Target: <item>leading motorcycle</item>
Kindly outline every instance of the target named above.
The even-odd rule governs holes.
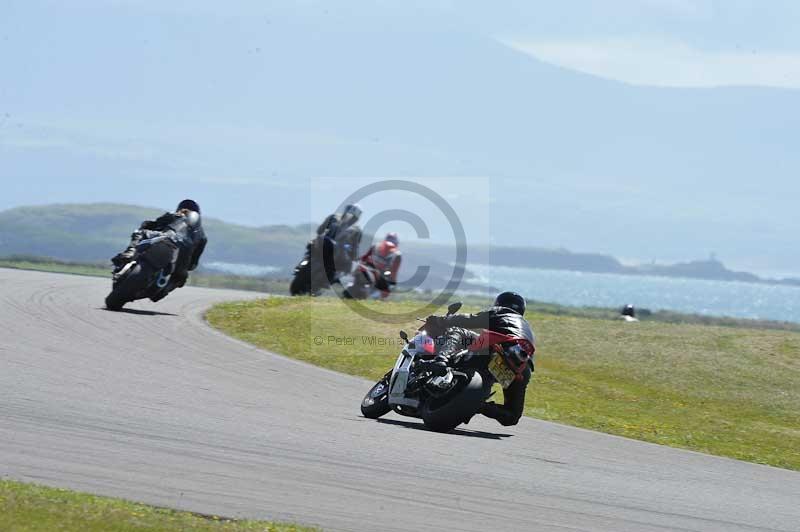
[[[168,285],[179,256],[179,245],[170,235],[164,235],[141,241],[136,247],[133,259],[112,276],[112,290],[105,300],[106,308],[110,310],[120,310],[126,303],[145,298],[157,301],[166,295],[165,290]]]
[[[405,344],[393,368],[367,392],[361,403],[361,412],[366,418],[376,419],[392,411],[404,416],[421,418],[425,426],[437,432],[448,432],[471,419],[492,394],[491,390],[494,383],[498,383],[505,389],[521,376],[519,371],[515,371],[499,345],[504,342],[528,342],[533,345],[532,332],[529,338],[515,338],[485,330],[475,343],[475,351],[466,349],[451,358],[444,375],[434,374],[426,363],[433,359],[437,351],[437,339],[428,334],[422,327],[411,340],[403,330],[399,333]],[[461,308],[461,303],[454,303],[448,307],[447,316],[452,315]]]

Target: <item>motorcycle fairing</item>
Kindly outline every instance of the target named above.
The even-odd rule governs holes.
[[[527,360],[521,364],[511,364],[507,361],[508,366],[516,373],[516,380],[522,380],[522,376],[528,363],[532,358],[535,352],[535,347],[532,332],[528,326],[527,330],[531,333],[526,337],[522,337],[510,334],[506,334],[493,331],[487,329],[483,330],[475,342],[468,346],[468,350],[474,352],[485,350],[501,352],[500,344],[513,343],[519,345],[527,355]]]

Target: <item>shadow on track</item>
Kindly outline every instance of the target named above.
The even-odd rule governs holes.
[[[448,434],[467,437],[481,438],[486,439],[500,440],[513,436],[512,434],[496,433],[459,429],[455,429]],[[400,426],[411,429],[429,431],[420,421],[419,423],[389,419],[377,419],[377,423]]]
[[[116,311],[112,311],[102,307],[98,307],[97,310],[101,310],[109,312],[124,313],[139,315],[154,316],[168,316],[177,317],[177,314],[146,310],[123,308]]]

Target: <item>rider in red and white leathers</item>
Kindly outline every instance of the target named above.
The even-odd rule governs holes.
[[[361,262],[376,269],[379,273],[389,272],[388,279],[381,275],[375,288],[381,291],[381,297],[386,299],[390,294],[390,286],[396,284],[398,274],[402,259],[401,253],[399,249],[399,242],[397,233],[389,232],[383,241],[376,245],[371,246],[367,252],[361,258]]]

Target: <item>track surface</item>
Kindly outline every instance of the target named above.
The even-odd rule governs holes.
[[[157,305],[139,302],[131,305],[132,312],[112,313],[100,308],[110,284],[107,280],[0,269],[0,476],[127,498],[154,504],[235,517],[268,518],[320,525],[328,530],[468,530],[707,531],[800,530],[800,474],[648,444],[534,420],[506,429],[484,419],[472,421],[467,430],[445,435],[419,430],[416,421],[389,416],[384,423],[361,418],[358,403],[370,383],[289,360],[224,337],[203,324],[202,311],[213,302],[254,297],[251,293],[186,288],[179,290]]]

